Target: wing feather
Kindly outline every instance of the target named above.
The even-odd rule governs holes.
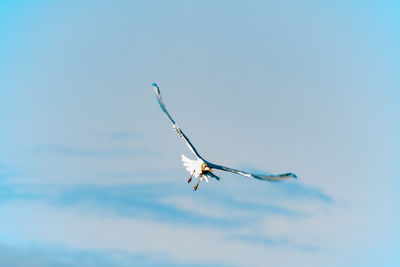
[[[263,175],[255,174],[239,170],[234,169],[227,167],[207,162],[207,163],[210,168],[230,172],[244,176],[249,178],[253,178],[266,181],[279,181],[286,180],[292,178],[297,179],[297,175],[291,172],[279,174],[271,174]]]
[[[151,84],[153,85],[157,98],[159,104],[161,108],[173,125],[173,128],[184,141],[191,151],[199,158],[203,160],[204,160],[197,151],[195,147],[193,145],[188,138],[179,127],[170,115],[165,106],[163,102],[160,90],[157,84],[155,83]]]

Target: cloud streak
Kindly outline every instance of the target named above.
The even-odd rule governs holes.
[[[272,242],[266,246],[257,240],[232,238],[233,233],[237,233],[237,229],[233,230],[229,228],[222,229],[205,227],[205,225],[185,225],[135,218],[111,216],[102,209],[86,209],[78,206],[78,209],[50,207],[42,204],[17,201],[12,201],[7,204],[1,203],[0,210],[9,214],[10,221],[2,222],[1,235],[6,237],[13,236],[20,242],[25,242],[32,239],[42,245],[56,243],[76,249],[85,250],[114,250],[137,254],[161,255],[165,260],[169,259],[182,264],[187,263],[192,263],[195,257],[199,264],[221,264],[239,266],[246,266],[249,258],[257,257],[259,263],[253,266],[263,266],[261,259],[276,258],[273,253],[277,248],[271,249]],[[19,221],[15,226],[9,222]],[[28,208],[28,212],[19,212]],[[194,246],[186,246],[191,242]]]
[[[134,148],[136,149],[122,148],[106,149],[102,150],[82,148],[65,145],[55,145],[51,146],[39,146],[34,149],[34,153],[42,153],[54,155],[61,155],[74,157],[93,158],[102,158],[123,157],[141,157],[150,155],[152,153],[148,149]]]

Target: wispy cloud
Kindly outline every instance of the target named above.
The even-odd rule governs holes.
[[[20,199],[36,199],[48,204],[64,207],[83,205],[90,209],[100,208],[108,213],[120,216],[152,219],[160,221],[173,222],[182,224],[207,225],[219,228],[233,227],[245,224],[259,218],[259,214],[266,216],[270,214],[279,214],[285,216],[291,216],[297,212],[279,206],[251,203],[242,203],[229,198],[215,198],[209,194],[193,198],[193,193],[189,191],[189,194],[181,194],[185,187],[174,184],[151,185],[140,184],[117,186],[105,186],[73,185],[67,186],[27,184],[23,185],[4,185],[0,187],[0,200],[5,201]]]
[[[269,238],[259,234],[257,235],[232,235],[228,238],[240,240],[246,242],[253,243],[259,243],[266,246],[272,247],[291,248],[300,250],[305,251],[313,251],[317,249],[316,247],[308,245],[302,244],[296,244],[290,241],[287,237],[273,238]]]
[[[116,257],[108,256],[112,253],[97,252],[86,250],[76,250],[60,246],[43,246],[32,244],[28,245],[16,247],[0,245],[0,262],[5,266],[13,266],[17,267],[30,266],[82,266],[128,266],[127,262],[121,261]],[[139,262],[142,262],[138,256]]]
[[[65,145],[51,145],[47,146],[37,146],[34,150],[34,152],[39,153],[44,153],[56,155],[62,155],[74,157],[101,158],[122,157],[136,157],[140,156],[141,157],[149,155],[151,153],[148,149],[140,148],[124,148],[102,149],[103,150],[97,149],[82,148]]]
[[[0,201],[0,211],[8,214],[8,220],[0,223],[0,235],[7,240],[12,236],[14,241],[23,242],[33,240],[40,245],[50,244],[58,244],[78,250],[107,251],[120,251],[126,254],[149,255],[152,259],[161,257],[160,262],[171,262],[183,264],[209,264],[241,266],[247,266],[249,258],[255,260],[251,266],[262,266],[265,260],[278,260],[281,256],[282,251],[301,254],[305,251],[311,253],[319,249],[325,250],[331,247],[342,246],[341,237],[334,238],[335,233],[318,228],[317,225],[322,223],[326,228],[335,227],[338,222],[337,216],[340,209],[330,209],[330,212],[304,215],[299,214],[289,215],[285,213],[271,211],[267,213],[252,208],[236,207],[236,203],[218,203],[208,212],[206,208],[211,202],[200,203],[190,203],[183,207],[171,202],[172,196],[178,192],[171,187],[167,187],[168,194],[163,194],[160,187],[141,186],[126,188],[105,188],[71,187],[54,194],[55,188],[43,189],[44,198],[23,201],[23,197]],[[354,229],[354,222],[343,232],[349,233]],[[293,263],[293,259],[288,258],[283,261],[284,265]],[[302,261],[310,260],[313,256],[309,253]],[[343,213],[339,218],[347,218]],[[170,195],[169,199],[165,200],[166,195]],[[180,201],[178,196],[174,201]],[[183,202],[188,198],[182,197]],[[331,240],[336,242],[328,244]],[[200,251],[202,256],[198,258]]]
[[[98,266],[141,266],[145,267],[166,266],[166,267],[173,266],[181,267],[185,266],[192,267],[198,267],[203,266],[207,267],[220,266],[224,266],[219,264],[196,264],[175,262],[161,255],[140,253],[142,254],[129,253],[115,250],[99,250],[78,249],[65,246],[55,245],[42,245],[33,243],[29,245],[24,245],[17,247],[0,245],[0,262],[5,266],[25,267],[26,266],[75,266],[79,267]]]
[[[135,132],[123,131],[116,131],[118,132],[114,132],[109,135],[111,137],[109,138],[120,140],[131,140],[136,139],[142,136],[139,134]]]
[[[144,254],[156,256],[161,254],[164,259],[183,264],[196,262],[200,265],[217,263],[223,265],[246,266],[250,258],[258,257],[257,264],[251,264],[255,266],[263,266],[261,259],[269,258],[273,260],[275,249],[269,251],[266,246],[258,242],[248,242],[230,238],[235,231],[231,229],[213,228],[197,225],[184,225],[144,219],[115,216],[111,216],[100,209],[93,210],[50,207],[36,203],[16,201],[0,204],[0,210],[9,214],[9,221],[0,222],[1,227],[0,234],[7,239],[12,235],[19,243],[28,240],[33,240],[39,244],[60,244],[76,249],[103,251],[108,250],[117,250],[125,253]],[[194,246],[187,246],[190,242]],[[21,213],[21,209],[26,211]]]
[[[272,184],[271,187],[276,193],[278,195],[282,198],[291,198],[299,200],[306,199],[312,199],[317,201],[321,201],[330,204],[334,204],[334,199],[322,190],[314,186],[305,184],[301,181],[297,181],[294,183],[290,183]]]
[[[234,228],[239,226],[250,225],[265,218],[281,218],[290,221],[295,217],[301,218],[305,213],[295,205],[291,206],[287,201],[281,205],[279,203],[271,204],[248,201],[240,201],[227,194],[218,194],[212,191],[208,191],[203,194],[197,194],[186,190],[185,184],[136,184],[113,186],[73,185],[48,185],[28,184],[17,185],[4,184],[0,188],[0,201],[8,201],[22,199],[34,199],[52,206],[67,207],[82,206],[89,210],[101,208],[106,213],[124,217],[139,218],[183,224],[210,226],[218,228]],[[303,205],[310,205],[309,201]]]

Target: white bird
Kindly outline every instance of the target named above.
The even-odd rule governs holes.
[[[291,178],[297,179],[297,176],[293,173],[290,172],[281,174],[270,174],[262,175],[254,174],[211,163],[203,158],[197,151],[196,149],[187,137],[182,131],[170,115],[167,110],[162,100],[160,90],[156,83],[153,83],[156,95],[161,108],[165,113],[173,125],[173,128],[184,141],[189,148],[195,155],[197,158],[196,160],[192,160],[181,154],[183,164],[186,169],[191,175],[188,181],[189,184],[192,180],[192,177],[199,178],[198,182],[194,187],[194,191],[197,190],[199,184],[202,179],[209,183],[209,178],[214,178],[217,180],[221,179],[213,173],[213,169],[231,172],[251,178],[267,181],[278,181],[285,180]]]

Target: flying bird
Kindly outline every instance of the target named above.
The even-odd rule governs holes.
[[[177,124],[170,115],[167,110],[163,102],[161,95],[160,90],[157,84],[153,82],[152,86],[153,85],[157,98],[159,104],[164,113],[165,113],[172,124],[172,127],[183,140],[196,157],[193,161],[182,154],[181,156],[183,164],[186,169],[191,175],[189,179],[188,178],[188,183],[192,182],[192,178],[198,178],[198,181],[194,187],[194,191],[196,191],[199,185],[200,181],[204,180],[208,183],[211,178],[218,180],[221,178],[214,174],[213,170],[220,170],[235,173],[249,178],[253,178],[266,181],[280,181],[292,178],[297,179],[297,176],[293,173],[289,172],[280,174],[269,174],[263,175],[255,174],[215,164],[208,161],[201,156],[193,145]]]

